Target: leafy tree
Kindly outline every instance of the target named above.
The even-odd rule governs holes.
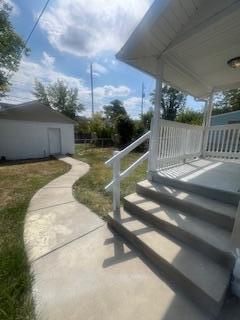
[[[153,111],[151,107],[148,111],[140,116],[140,120],[134,120],[134,140],[135,140],[141,136],[145,133],[150,130],[151,120],[153,115]],[[137,149],[142,150],[143,150],[142,146],[144,147],[142,144],[140,148]]]
[[[6,93],[9,89],[10,84],[9,79],[11,75],[11,72],[15,72],[18,70],[21,59],[23,52],[28,53],[28,49],[25,49],[25,44],[23,40],[15,31],[10,21],[9,16],[12,8],[5,1],[1,1],[0,6],[0,98],[6,95]]]
[[[78,95],[78,88],[69,88],[62,80],[58,80],[54,83],[47,86],[45,86],[40,81],[36,81],[34,91],[33,93],[40,102],[51,107],[56,110],[73,119],[76,119],[77,115],[83,111],[84,109],[83,105],[79,102]]]
[[[141,115],[141,122],[145,130],[150,130],[151,121],[153,116],[153,110],[151,107],[147,112]]]
[[[106,122],[101,112],[96,112],[90,120],[89,123],[90,133],[91,131],[92,136],[94,136],[98,138],[111,138],[112,136],[112,127],[109,126]]]
[[[50,103],[47,91],[47,87],[44,86],[41,82],[36,80],[33,94],[36,96],[39,101],[45,105],[50,106]]]
[[[112,101],[111,100],[110,104],[103,107],[105,115],[106,118],[109,123],[113,123],[111,124],[114,125],[114,121],[119,117],[117,116],[123,115],[127,115],[127,113],[124,107],[122,102],[119,100],[117,99]]]
[[[83,137],[87,137],[90,136],[90,120],[87,118],[83,116],[77,116],[75,120],[76,120],[77,124],[75,127],[75,133],[79,136]]]
[[[100,137],[105,125],[104,120],[101,113],[100,112],[96,112],[92,117],[89,122],[89,125],[90,131],[92,135],[97,135],[95,136]]]
[[[186,96],[181,92],[165,84],[164,86],[163,84],[162,95],[161,106],[163,119],[170,120],[174,121],[175,120],[178,113],[184,108],[186,101]],[[153,105],[155,102],[155,90],[151,95],[151,101]]]
[[[122,114],[118,116],[116,120],[116,125],[115,129],[119,139],[119,145],[120,147],[124,147],[131,142],[134,135],[134,131],[135,129],[134,125],[134,121],[130,119],[128,115],[127,115]]]
[[[198,111],[195,111],[191,109],[186,109],[183,111],[178,115],[176,120],[179,122],[184,123],[196,125],[202,125],[203,119],[203,113]]]
[[[234,89],[227,91],[225,91],[221,93],[217,96],[215,100],[215,104],[213,110],[213,115],[220,114],[233,111],[240,110],[240,88],[236,89]]]

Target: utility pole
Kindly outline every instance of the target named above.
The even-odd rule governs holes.
[[[144,105],[145,91],[144,81],[142,84],[142,94],[141,109],[141,115],[143,115]]]
[[[90,69],[91,85],[91,93],[92,109],[92,117],[94,114],[94,99],[93,84],[93,65],[91,62]]]

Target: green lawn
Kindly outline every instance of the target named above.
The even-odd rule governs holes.
[[[56,177],[66,172],[71,167],[62,162],[55,160],[48,160],[46,161],[24,162],[0,164],[0,259],[0,320],[26,320],[34,319],[33,308],[33,303],[31,293],[31,282],[32,278],[30,274],[29,266],[24,248],[23,235],[24,220],[29,201],[36,191],[43,186]]]
[[[105,166],[104,162],[112,156],[113,152],[113,148],[87,148],[81,145],[76,145],[75,159],[76,158],[87,163],[91,166],[90,172],[77,181],[74,186],[74,195],[79,201],[87,206],[100,216],[105,219],[107,215],[112,209],[112,197],[111,193],[105,193],[104,188],[112,179],[112,169]],[[135,191],[136,182],[146,179],[146,162],[140,166],[129,176],[121,182],[121,200],[125,196]],[[125,169],[132,163],[140,157],[142,153],[135,153],[133,152],[121,160],[121,170]]]

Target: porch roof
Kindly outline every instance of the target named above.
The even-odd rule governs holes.
[[[210,95],[212,90],[218,91],[240,87],[240,70],[231,68],[226,63],[230,59],[240,55],[240,43],[239,39],[240,29],[240,0],[156,0],[151,7],[124,46],[116,56],[120,60],[155,77],[157,76],[157,58],[161,57],[164,62],[163,80],[172,86],[198,98],[204,98]]]

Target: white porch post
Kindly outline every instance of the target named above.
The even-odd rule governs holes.
[[[159,133],[159,124],[160,120],[161,112],[160,112],[162,95],[163,69],[163,63],[159,58],[157,61],[157,68],[156,85],[154,113],[153,116],[151,123],[151,128],[150,149],[149,162],[148,169],[151,176],[151,172],[156,172],[158,167],[157,163],[158,157]]]
[[[213,90],[208,100],[208,106],[206,114],[205,125],[205,127],[209,127],[211,124],[211,119],[213,107],[214,92]]]
[[[211,123],[211,118],[213,106],[214,91],[212,91],[210,96],[209,97],[206,101],[204,110],[203,123],[203,130],[202,145],[202,149],[201,156],[204,158],[207,145],[207,141],[208,137],[207,132],[207,128],[210,127]]]

